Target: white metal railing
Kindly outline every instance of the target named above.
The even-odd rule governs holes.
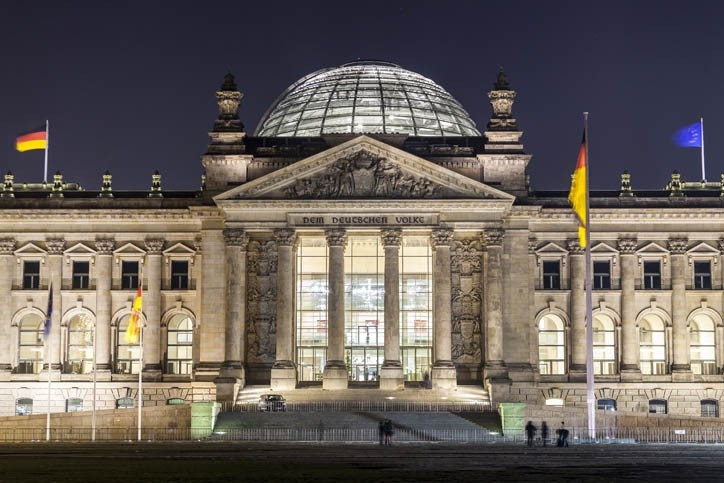
[[[322,412],[326,411],[341,412],[357,411],[406,412],[487,412],[495,410],[489,402],[451,402],[429,401],[399,400],[385,400],[324,400],[286,403],[286,411],[293,412]],[[228,403],[222,403],[221,411],[226,412],[259,412],[258,403]]]

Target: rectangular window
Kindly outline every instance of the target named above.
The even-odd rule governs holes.
[[[73,289],[89,289],[89,265],[90,265],[88,261],[73,261],[72,286]]]
[[[660,261],[657,260],[653,261],[643,261],[643,289],[661,289],[661,274]]]
[[[23,289],[40,289],[40,261],[25,261],[23,267]]]
[[[611,289],[611,284],[610,261],[606,260],[607,261],[593,261],[593,289]]]
[[[543,289],[560,289],[560,261],[543,261]]]
[[[171,289],[175,289],[184,290],[188,289],[188,261],[171,261]]]
[[[711,272],[711,261],[694,261],[694,289],[712,289],[711,279],[712,281]]]
[[[139,262],[135,261],[122,261],[121,268],[121,289],[138,289]]]

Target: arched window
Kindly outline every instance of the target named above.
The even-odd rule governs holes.
[[[139,344],[128,343],[126,339],[126,332],[129,323],[130,313],[122,317],[118,324],[118,329],[116,333],[116,349],[115,372],[119,374],[138,374],[139,366]]]
[[[33,412],[33,398],[20,398],[16,400],[16,415],[31,415]]]
[[[641,373],[647,375],[662,375],[666,373],[666,339],[664,322],[657,315],[649,314],[640,321],[640,357]]]
[[[593,346],[594,374],[608,375],[617,373],[616,360],[615,331],[615,324],[611,318],[603,314],[599,314],[593,317]]]
[[[719,417],[719,405],[717,400],[711,399],[701,400],[701,417]]]
[[[558,316],[552,315],[546,315],[539,321],[539,370],[541,375],[550,375],[565,374],[565,338],[564,323]]]
[[[185,400],[182,398],[171,398],[167,400],[167,405],[181,405],[185,404]]]
[[[16,369],[16,373],[21,374],[39,374],[43,365],[43,344],[44,346],[43,333],[44,321],[42,317],[36,314],[26,314],[20,322],[19,333],[19,352],[18,365]]]
[[[191,374],[193,361],[192,356],[193,330],[193,320],[188,316],[184,314],[174,314],[168,324],[167,366],[167,373],[186,375]]]
[[[616,400],[612,399],[599,399],[597,402],[597,409],[601,410],[610,411],[616,411]]]
[[[135,400],[133,398],[129,397],[124,397],[116,400],[116,408],[119,409],[124,409],[133,408],[135,404]]]
[[[86,374],[91,372],[93,367],[93,342],[94,332],[93,321],[89,315],[85,313],[81,313],[72,317],[68,324],[68,341],[66,367],[66,372],[74,374]]]
[[[690,321],[690,346],[691,370],[693,374],[700,374],[707,375],[716,374],[715,339],[715,326],[713,321],[707,315],[699,315]]]

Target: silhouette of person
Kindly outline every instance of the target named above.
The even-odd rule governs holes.
[[[525,427],[525,429],[527,440],[527,444],[528,448],[533,446],[533,441],[537,430],[536,426],[531,422],[533,421],[528,421],[528,422]]]
[[[547,442],[549,430],[546,422],[544,420],[541,425],[541,435],[542,441],[544,448],[547,444]]]

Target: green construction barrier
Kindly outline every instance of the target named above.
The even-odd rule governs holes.
[[[503,433],[506,436],[512,437],[522,435],[525,424],[526,403],[499,403],[498,407],[501,418]]]
[[[196,439],[208,437],[212,434],[216,419],[217,416],[220,410],[220,404],[217,402],[193,402],[191,405],[191,428],[192,438]]]

